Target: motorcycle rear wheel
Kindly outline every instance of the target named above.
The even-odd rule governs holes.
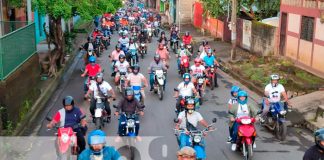
[[[287,131],[287,124],[285,123],[281,123],[277,122],[275,130],[276,137],[281,141],[284,141],[286,139]]]
[[[97,118],[96,117],[95,122],[96,129],[101,129],[102,127],[102,123],[101,118]]]
[[[214,90],[214,79],[216,78],[212,77],[209,79],[209,81],[211,89],[212,90]]]

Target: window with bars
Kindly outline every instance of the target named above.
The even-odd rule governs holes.
[[[307,41],[311,41],[311,42],[313,41],[314,27],[314,18],[312,17],[303,16],[302,18],[301,29],[301,36],[300,38]]]

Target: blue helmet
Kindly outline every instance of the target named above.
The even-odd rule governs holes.
[[[95,130],[91,132],[90,132],[88,136],[88,144],[90,145],[101,144],[105,144],[106,142],[106,134],[101,130]]]
[[[238,103],[243,105],[246,104],[247,104],[248,96],[247,92],[242,90],[238,92],[238,97],[237,95],[238,99]],[[243,101],[240,100],[240,97],[245,97],[247,98]]]
[[[322,128],[317,130],[316,130],[314,134],[316,146],[317,144],[318,148],[319,146],[321,150],[324,150],[324,146],[319,142],[324,141],[324,128]]]
[[[240,91],[240,87],[236,86],[232,86],[231,90],[231,94],[234,98],[235,97],[234,94],[234,93],[238,93]],[[237,97],[237,96],[236,95],[236,97]]]
[[[191,81],[191,77],[189,73],[185,73],[184,75],[183,73],[183,79],[185,83],[186,84],[187,84]],[[187,78],[189,78],[189,81],[184,80]]]
[[[95,63],[96,62],[96,58],[94,56],[90,56],[88,60],[89,60],[90,63]]]

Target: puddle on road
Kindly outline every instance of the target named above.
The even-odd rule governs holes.
[[[234,84],[224,79],[220,81],[222,81],[225,85],[225,88],[231,88],[233,85]]]
[[[210,111],[214,114],[218,116],[217,117],[222,119],[226,118],[227,120],[228,116],[227,118],[228,114],[226,111]]]

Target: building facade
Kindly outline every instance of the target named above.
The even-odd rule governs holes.
[[[284,56],[285,56],[294,61],[296,65],[312,73],[324,78],[324,0],[281,0],[280,14],[281,12],[280,28],[279,33],[280,31],[279,53]]]

